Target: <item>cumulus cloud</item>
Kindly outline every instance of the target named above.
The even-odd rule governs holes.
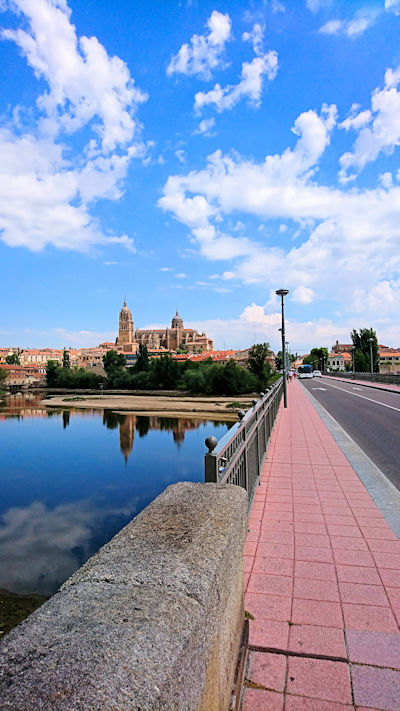
[[[400,145],[400,93],[397,88],[400,82],[400,66],[394,69],[388,69],[385,74],[385,85],[383,89],[378,88],[372,93],[371,104],[371,110],[364,111],[342,122],[341,126],[347,130],[351,128],[360,129],[352,150],[342,155],[340,159],[340,178],[343,183],[354,179],[367,163],[374,161],[381,152],[391,153],[396,146]]]
[[[176,55],[171,59],[167,69],[167,75],[175,74],[196,75],[206,79],[210,79],[212,71],[223,66],[223,55],[226,43],[231,39],[231,22],[229,14],[223,14],[215,10],[211,15],[207,21],[207,26],[209,30],[208,35],[193,35],[189,43],[183,44]]]
[[[214,105],[218,112],[232,109],[241,99],[246,98],[255,106],[259,105],[263,89],[265,77],[271,81],[276,77],[278,70],[278,56],[275,50],[263,52],[263,28],[256,22],[251,32],[243,33],[242,40],[251,42],[256,56],[249,62],[243,62],[239,82],[222,87],[218,82],[209,92],[197,92],[195,96],[194,108],[198,113],[206,106]]]
[[[235,279],[247,283],[280,284],[283,272],[294,301],[305,306],[313,301],[316,293],[326,293],[327,289],[348,308],[357,301],[357,289],[362,288],[367,295],[386,282],[398,297],[399,286],[394,279],[400,268],[399,237],[400,186],[391,184],[384,178],[385,188],[347,191],[318,184],[316,180],[318,163],[330,141],[330,135],[336,124],[336,106],[324,106],[319,116],[315,111],[303,112],[294,123],[293,131],[297,137],[296,145],[276,155],[267,155],[262,163],[258,163],[217,151],[208,157],[207,165],[203,170],[190,172],[187,176],[170,176],[158,205],[188,227],[202,254],[209,260],[229,261],[232,266],[216,276],[223,280]],[[224,219],[239,212],[263,220],[290,220],[302,227],[302,237],[296,246],[285,233],[280,232],[280,243],[268,244],[268,232],[256,231],[251,239],[242,235],[235,237],[224,228]],[[389,298],[381,306],[381,314],[395,313],[394,300]],[[377,303],[376,299],[365,298],[363,303]],[[337,289],[337,274],[340,274],[340,290]]]
[[[140,127],[135,117],[137,107],[148,97],[136,87],[125,63],[117,57],[110,57],[96,38],[78,37],[70,19],[71,13],[65,0],[12,0],[9,5],[26,29],[3,29],[1,37],[16,44],[37,78],[47,83],[48,89],[38,97],[34,114],[36,125],[24,125],[25,111],[20,106],[13,111],[14,122],[0,131],[0,228],[3,240],[10,246],[25,246],[38,251],[48,244],[68,249],[85,250],[94,244],[112,241],[133,248],[132,242],[127,236],[105,235],[90,213],[90,204],[100,198],[117,199],[122,195],[122,185],[131,159],[144,156],[146,148],[139,139]],[[74,144],[73,135],[85,127],[92,133],[86,146]]]
[[[373,25],[380,13],[379,9],[366,7],[359,10],[351,20],[331,20],[324,24],[319,30],[320,33],[327,34],[343,35],[349,38],[355,38],[364,33],[367,29]]]
[[[207,136],[216,135],[212,133],[212,129],[214,128],[215,124],[215,119],[216,118],[212,117],[211,118],[202,120],[199,124],[198,128],[193,132],[196,134],[201,134]]]

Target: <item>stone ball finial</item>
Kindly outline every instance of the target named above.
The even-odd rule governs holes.
[[[210,436],[205,439],[205,444],[209,450],[209,454],[211,454],[215,448],[217,446],[218,442],[217,438],[214,436]]]
[[[243,419],[245,415],[246,414],[244,410],[239,410],[237,413],[239,420],[243,420]]]

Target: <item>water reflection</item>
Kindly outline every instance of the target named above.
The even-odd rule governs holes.
[[[226,423],[195,419],[136,415],[99,409],[93,410],[64,409],[48,410],[40,405],[41,394],[30,393],[24,396],[9,396],[0,406],[0,484],[2,495],[0,499],[0,587],[12,592],[52,594],[86,560],[170,484],[179,481],[203,481],[204,438],[212,434],[221,437],[227,429]]]

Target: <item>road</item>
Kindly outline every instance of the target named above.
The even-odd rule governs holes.
[[[320,403],[326,409],[397,488],[400,490],[400,394],[365,386],[359,386],[351,382],[343,382],[326,376],[309,379],[301,379],[300,382]]]

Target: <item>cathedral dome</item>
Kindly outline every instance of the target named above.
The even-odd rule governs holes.
[[[171,325],[172,329],[180,327],[183,327],[183,320],[181,316],[179,314],[177,309],[176,311],[176,315],[173,317]]]

